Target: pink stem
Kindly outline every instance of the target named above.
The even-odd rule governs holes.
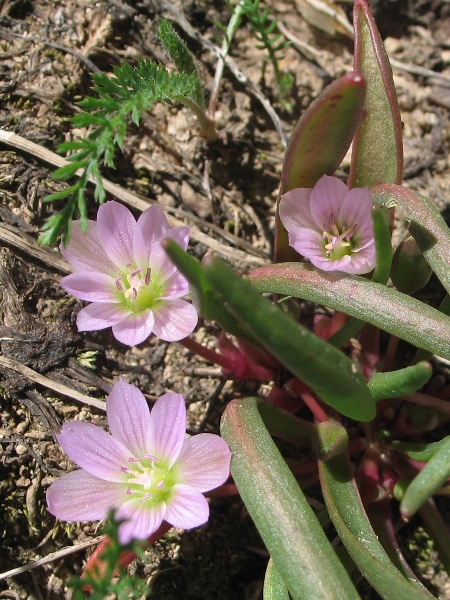
[[[202,357],[211,362],[220,366],[225,369],[233,370],[234,366],[234,362],[228,358],[223,355],[216,352],[206,347],[189,337],[186,337],[178,342],[192,352]]]

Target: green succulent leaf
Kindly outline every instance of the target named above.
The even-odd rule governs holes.
[[[313,598],[317,600],[355,600],[359,597],[346,571],[338,559],[302,491],[267,430],[258,411],[258,398],[246,398],[232,401],[225,410],[221,424],[221,434],[232,451],[231,472],[244,502],[263,539],[277,570],[294,600]]]
[[[354,70],[363,76],[367,84],[367,90],[364,114],[353,142],[352,161],[349,179],[349,187],[373,187],[382,183],[400,183],[402,179],[403,159],[402,131],[400,114],[390,64],[381,37],[365,0],[355,0],[354,9],[355,48],[354,53]]]
[[[256,269],[250,273],[249,278],[259,292],[279,294],[300,298],[335,309],[374,325],[415,345],[450,360],[450,318],[437,310],[419,301],[386,286],[368,281],[362,277],[347,275],[335,272],[320,272],[310,265],[295,263],[284,263]]]
[[[432,374],[432,367],[430,363],[422,361],[415,365],[391,372],[383,372],[377,373],[368,381],[368,386],[373,396],[376,401],[386,398],[393,398],[413,393],[423,387],[429,380]]]
[[[279,307],[260,295],[249,281],[242,279],[223,261],[216,259],[203,268],[204,276],[226,307],[251,335],[292,373],[312,388],[323,401],[348,417],[361,421],[371,421],[375,415],[375,402],[360,371],[343,353],[318,337],[282,311]]]

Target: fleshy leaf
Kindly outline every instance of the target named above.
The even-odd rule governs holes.
[[[362,74],[367,84],[367,91],[363,117],[353,143],[352,162],[349,179],[349,187],[373,187],[382,183],[400,183],[402,179],[403,163],[403,153],[401,120],[389,60],[376,25],[365,0],[355,0],[354,9],[355,48],[354,53],[354,70]]]
[[[411,600],[429,600],[434,597],[427,591],[418,587],[406,579],[393,564],[372,528],[364,509],[350,470],[350,466],[345,455],[340,455],[326,462],[319,461],[319,473],[325,501],[331,518],[341,540],[360,571],[378,593],[386,600],[397,600],[402,597]]]
[[[450,475],[450,439],[447,439],[435,453],[425,466],[412,481],[407,488],[401,502],[400,509],[402,515],[406,518],[410,518],[446,481]]]
[[[352,600],[359,597],[347,573],[335,554],[320,525],[299,486],[264,425],[258,410],[258,399],[246,398],[232,401],[225,410],[221,424],[221,434],[232,450],[231,472],[244,502],[263,539],[276,567],[293,599],[313,598],[317,600],[337,600],[341,598]]]
[[[379,186],[373,190],[375,200],[379,203],[389,204],[393,201],[401,207],[410,221],[409,230],[427,261],[448,292],[450,292],[450,230],[438,209],[428,200],[422,196],[402,186],[386,184]]]
[[[415,345],[450,360],[450,318],[437,310],[419,301],[386,286],[368,281],[361,277],[329,272],[320,272],[309,265],[297,263],[284,263],[255,269],[249,276],[256,289],[261,292],[279,294],[300,298],[335,309],[374,325]]]
[[[418,390],[428,382],[432,374],[432,368],[431,364],[423,361],[415,365],[391,372],[384,372],[376,373],[370,380],[368,384],[373,396],[376,401],[386,398],[393,398],[410,394]]]
[[[290,596],[285,584],[272,559],[270,557],[267,567],[264,581],[263,600],[289,600]]]
[[[332,175],[339,166],[349,147],[361,118],[365,97],[365,83],[360,74],[351,72],[331,83],[311,104],[300,119],[290,138],[285,155],[281,180],[280,195],[298,187],[312,188],[323,174]],[[277,216],[277,229],[275,247],[276,261],[282,261],[298,255],[288,246],[286,231]]]
[[[261,296],[248,281],[242,279],[223,261],[216,259],[209,265],[204,267],[205,277],[230,311],[258,342],[296,376],[312,388],[323,401],[348,417],[361,421],[371,421],[375,415],[375,403],[361,373],[353,363],[341,352],[292,319],[277,306]]]

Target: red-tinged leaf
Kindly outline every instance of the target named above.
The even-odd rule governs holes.
[[[373,187],[382,183],[400,183],[402,179],[403,165],[403,153],[401,119],[389,60],[376,25],[365,0],[355,0],[354,11],[355,46],[354,69],[365,78],[367,85],[366,101],[364,114],[353,144],[352,164],[349,179],[349,187]]]
[[[329,85],[307,109],[300,119],[289,140],[285,156],[281,180],[280,195],[299,187],[313,188],[323,174],[332,175],[341,163],[349,147],[362,116],[366,87],[364,79],[359,73],[352,72],[346,74]],[[287,234],[277,215],[277,228],[275,246],[275,261],[285,261],[299,256],[288,245]]]

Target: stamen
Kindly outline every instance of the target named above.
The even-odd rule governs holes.
[[[328,223],[329,221],[329,228],[331,229],[333,225],[334,214],[332,211],[329,216]]]
[[[157,489],[160,490],[165,486],[165,483],[162,479],[157,485]]]
[[[149,494],[147,494],[141,498],[140,497],[140,502],[142,502],[148,500],[151,496],[151,494],[147,493]]]
[[[125,467],[121,466],[120,469],[122,472],[126,473],[130,473],[133,472],[129,469]]]
[[[140,460],[138,458],[134,457],[129,457],[128,460],[128,462],[140,462]]]
[[[143,454],[142,457],[145,458],[150,459],[152,462],[157,463],[158,461],[158,460],[155,456],[148,454]]]
[[[143,270],[143,267],[141,267],[137,269],[133,271],[132,270],[131,277],[134,277]]]
[[[115,280],[115,284],[118,290],[122,292],[124,291],[124,289],[120,282],[123,278],[123,275],[121,275]]]
[[[137,289],[133,287],[132,290],[132,300],[136,300],[138,294],[137,293]]]
[[[150,284],[151,276],[151,268],[149,267],[146,272],[145,277],[145,285],[149,285]]]
[[[132,492],[130,487],[127,487],[126,492],[127,495],[132,495]]]

